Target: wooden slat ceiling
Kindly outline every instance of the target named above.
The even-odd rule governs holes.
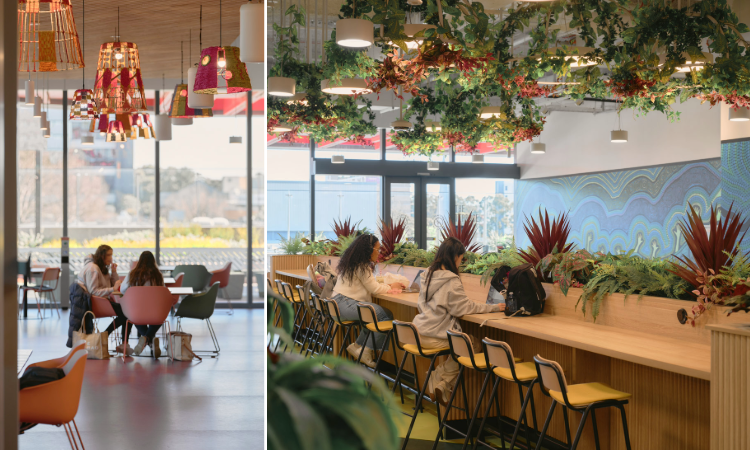
[[[184,41],[185,62],[184,67],[186,81],[189,62],[196,63],[199,55],[200,6],[203,5],[203,47],[219,46],[219,0],[120,0],[113,2],[102,0],[87,0],[85,4],[85,48],[86,78],[88,88],[93,84],[97,64],[99,47],[104,42],[112,42],[117,24],[117,7],[120,7],[120,40],[137,43],[140,54],[142,77],[146,79],[161,79],[163,73],[169,79],[180,79],[180,40]],[[247,0],[222,0],[222,45],[230,45],[239,35],[239,8]],[[72,0],[75,20],[79,35],[83,39],[82,0]],[[81,80],[81,69],[50,73],[49,80],[64,79]],[[192,43],[193,55],[189,55],[190,28],[192,31]],[[26,73],[21,73],[18,79],[27,79]]]

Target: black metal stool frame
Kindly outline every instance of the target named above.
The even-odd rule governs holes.
[[[631,450],[626,414],[623,406],[628,403],[628,400],[608,400],[590,404],[583,408],[573,406],[569,401],[566,388],[562,392],[564,403],[563,407],[583,414],[574,439],[570,446],[570,450],[575,450],[580,440],[588,414],[591,413],[592,423],[594,432],[596,449],[600,450],[600,445],[595,414],[595,410],[610,407],[614,407],[620,410],[623,424],[623,428],[627,450]],[[552,403],[539,438],[536,448],[540,448],[558,401],[551,397],[543,382],[539,382],[540,386],[543,393],[552,399]],[[541,366],[549,367],[555,372],[559,386],[567,386],[558,370],[551,364],[545,361],[542,361],[535,356],[534,359],[538,375],[538,379],[542,380]],[[566,431],[568,435],[568,441],[570,444],[570,431],[568,425],[567,410],[564,415],[566,424]]]
[[[365,343],[369,337],[371,340],[373,348],[377,350],[375,335],[365,324],[372,323],[377,332],[386,335],[385,341],[377,358],[374,369],[369,369],[386,381],[386,387],[389,381],[395,383],[395,379],[379,371],[379,367],[384,353],[387,349],[389,340],[392,344],[394,357],[394,361],[397,361],[396,344],[393,336],[394,330],[393,326],[390,330],[385,331],[381,330],[378,325],[376,312],[374,306],[358,302],[357,304],[359,317],[365,333]],[[373,319],[372,322],[367,322],[361,313],[363,308],[368,310]],[[404,404],[403,389],[403,385],[399,383],[400,389],[400,393],[401,403]],[[363,346],[357,359],[359,365],[364,352],[365,346]]]
[[[345,333],[342,342],[341,347],[337,355],[339,358],[343,353],[347,342],[351,343],[350,336],[352,329],[356,329],[358,325],[356,321],[349,324],[344,324],[340,318],[340,311],[337,302],[332,299],[322,299],[323,302],[328,310],[329,316],[331,317],[331,321],[334,326],[334,330],[330,337],[330,348],[332,349],[334,340],[340,329],[345,329]]]

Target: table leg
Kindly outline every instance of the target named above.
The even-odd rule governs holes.
[[[23,290],[23,317],[27,319],[28,313],[28,305],[27,298],[28,290],[24,289]],[[25,288],[28,284],[28,279],[26,275],[24,275],[24,286]]]

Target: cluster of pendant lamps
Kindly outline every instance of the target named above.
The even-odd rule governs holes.
[[[194,117],[211,117],[215,95],[240,93],[251,90],[251,84],[245,63],[262,64],[265,58],[264,39],[264,5],[258,0],[251,0],[240,8],[240,47],[221,46],[221,4],[220,0],[220,35],[219,46],[202,49],[200,63],[188,70],[188,82],[176,86],[170,113],[157,115],[153,124],[147,111],[138,47],[135,43],[119,41],[119,9],[116,41],[101,44],[94,90],[86,89],[84,72],[81,89],[75,91],[69,119],[76,121],[90,120],[90,132],[98,131],[109,142],[122,142],[140,137],[148,139],[171,140],[171,125],[190,125]],[[35,85],[30,76],[31,72],[49,72],[85,68],[82,47],[73,16],[71,0],[18,0],[19,48],[19,71],[30,73],[25,85],[26,104],[34,107],[34,116],[39,118],[44,137],[50,137],[50,126],[43,100],[35,94]],[[82,145],[94,145],[94,135],[82,136]],[[228,140],[233,144],[242,144],[242,136],[233,136]],[[82,34],[85,38],[85,0],[82,0],[84,29]]]

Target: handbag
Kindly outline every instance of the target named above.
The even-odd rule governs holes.
[[[80,330],[73,332],[73,348],[81,342],[85,342],[86,350],[88,354],[87,359],[95,359],[100,360],[109,359],[110,356],[108,350],[108,335],[107,331],[99,332],[97,324],[94,322],[94,330],[96,331],[87,334],[85,330],[85,319],[87,314],[90,314],[95,317],[92,311],[87,311],[83,317]]]
[[[191,345],[192,336],[191,334],[179,331],[170,331],[167,338],[167,346],[168,354],[172,359],[180,361],[192,361],[194,357],[202,361],[202,359],[193,352]]]

